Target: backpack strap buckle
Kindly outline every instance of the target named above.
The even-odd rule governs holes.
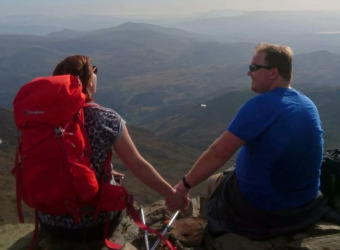
[[[65,132],[63,128],[60,126],[55,128],[54,129],[55,133],[57,138],[60,138],[64,136],[64,132]]]

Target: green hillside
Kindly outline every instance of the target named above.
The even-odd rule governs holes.
[[[0,141],[1,139],[0,148],[0,198],[1,202],[0,211],[0,224],[7,220],[12,221],[16,218],[15,207],[15,187],[14,178],[11,176],[10,171],[14,165],[15,151],[16,141],[16,135],[17,135],[14,123],[12,112],[8,109],[0,107]]]
[[[201,104],[207,105],[202,107],[200,102],[192,107],[182,111],[178,115],[154,122],[144,126],[151,129],[154,134],[159,136],[173,139],[178,143],[188,145],[203,150],[207,148],[227,127],[227,126],[244,102],[255,95],[251,91],[248,90],[244,91],[234,91],[221,95]]]
[[[248,89],[241,91],[231,91],[211,99],[204,103],[207,107],[202,107],[199,102],[194,106],[186,109],[177,115],[172,116],[162,120],[158,120],[142,126],[149,129],[155,134],[162,137],[171,138],[178,143],[194,147],[200,150],[206,149],[227,127],[242,105],[248,100],[255,95]],[[318,87],[300,86],[299,89],[314,101],[319,111],[324,131],[325,148],[332,148],[340,146],[340,118],[338,108],[340,105],[340,87]]]
[[[340,86],[336,87],[326,87],[309,90],[306,89],[304,92],[313,100],[318,108],[320,115],[324,131],[325,149],[340,148],[340,118],[339,114],[340,100]]]

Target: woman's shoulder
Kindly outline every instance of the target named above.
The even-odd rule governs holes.
[[[95,128],[102,130],[103,128],[113,130],[121,130],[123,126],[124,126],[126,122],[125,121],[115,110],[99,105],[88,105],[88,106],[84,108],[84,112],[85,124],[90,127]]]
[[[113,109],[106,107],[100,105],[94,102],[87,103],[84,110],[86,116],[91,114],[97,116],[112,117],[116,117],[122,119],[118,112]]]

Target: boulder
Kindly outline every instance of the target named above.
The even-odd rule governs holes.
[[[206,219],[201,217],[187,217],[189,218],[184,218],[174,221],[174,222],[170,228],[170,233],[171,237],[179,241],[180,241],[183,246],[196,247],[197,247],[201,246],[206,225]]]
[[[169,229],[165,236],[176,246],[178,250],[208,250],[212,249],[217,250],[222,249],[245,250],[313,250],[317,249],[340,250],[340,226],[322,221],[310,226],[305,230],[295,234],[289,235],[285,235],[265,241],[252,241],[242,236],[230,233],[217,238],[211,238],[205,230],[206,222],[204,215],[205,199],[200,197],[193,198],[189,209],[185,214],[180,214]],[[0,226],[0,249],[19,250],[28,249],[33,236],[34,224],[21,224],[11,225],[7,224]],[[144,234],[128,216],[125,216],[115,232],[110,238],[110,240],[123,245],[122,249],[126,250],[145,249],[145,245]],[[90,249],[106,250],[107,249],[102,242],[95,242],[79,244],[54,240],[48,236],[40,234],[35,249],[40,250],[69,249],[75,250]],[[158,201],[148,206],[144,207],[144,212],[146,219],[146,224],[155,230],[162,231],[168,222],[172,215],[166,208],[164,201]],[[148,233],[148,238],[150,249],[158,238],[153,234]],[[168,249],[162,242],[157,249]],[[141,206],[134,204],[137,209]]]

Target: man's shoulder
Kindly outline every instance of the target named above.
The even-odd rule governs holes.
[[[269,91],[258,95],[249,100],[249,101],[254,102],[267,102],[265,103],[272,102],[277,102],[275,101],[281,102],[283,97],[299,96],[303,96],[306,97],[304,94],[295,89],[291,88],[276,88],[274,89]]]

